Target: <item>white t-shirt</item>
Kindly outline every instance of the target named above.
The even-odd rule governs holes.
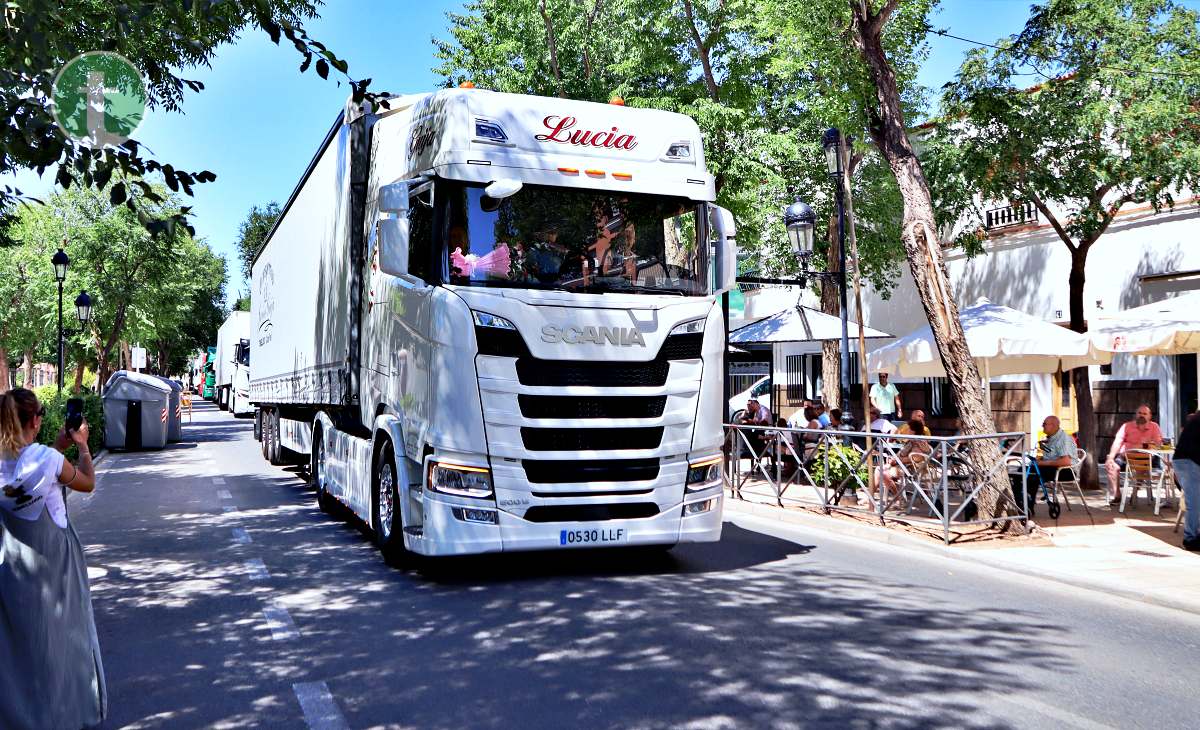
[[[64,462],[64,455],[54,449],[35,443],[24,448],[16,459],[0,459],[0,508],[21,519],[36,521],[40,516],[43,509],[48,509],[52,519],[61,529],[68,526],[66,509],[59,478]]]
[[[870,430],[876,432],[888,434],[893,433],[897,430],[893,423],[883,418],[879,418],[871,422],[870,426]]]

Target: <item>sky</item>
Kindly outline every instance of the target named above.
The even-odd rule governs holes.
[[[217,181],[194,186],[193,221],[196,233],[228,260],[230,280],[226,295],[231,302],[245,288],[234,244],[239,226],[251,206],[285,202],[347,98],[348,88],[322,79],[311,71],[299,74],[300,55],[285,40],[276,47],[262,31],[251,31],[218,51],[210,69],[188,70],[184,76],[204,82],[205,90],[185,97],[183,114],[152,110],[135,135],[161,161],[170,161],[177,169],[213,171]],[[431,90],[439,86],[432,37],[448,38],[446,11],[461,11],[461,2],[443,0],[331,0],[322,10],[322,17],[305,25],[311,37],[321,40],[348,62],[351,76],[373,78],[372,89],[403,93]],[[1020,30],[1027,15],[1030,0],[945,0],[932,25],[970,39],[988,42]],[[921,73],[920,82],[935,90],[952,79],[970,43],[931,35],[929,58]],[[16,184],[27,194],[42,196],[52,188],[53,171],[40,180],[32,172],[17,175]]]

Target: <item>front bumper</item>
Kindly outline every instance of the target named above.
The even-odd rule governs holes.
[[[408,549],[419,554],[432,556],[474,554],[494,552],[575,549],[581,547],[601,547],[596,544],[562,545],[563,530],[586,530],[623,531],[624,541],[611,546],[663,545],[720,541],[723,513],[723,492],[719,485],[705,490],[686,494],[683,501],[649,518],[584,522],[532,522],[499,509],[490,501],[451,497],[427,491],[423,493],[424,522],[421,536],[407,535]],[[455,515],[455,508],[494,510],[498,522],[494,524],[467,521]],[[712,508],[702,513],[684,515],[685,505],[713,500]]]

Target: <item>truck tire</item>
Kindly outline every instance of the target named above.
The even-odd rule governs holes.
[[[230,413],[236,418],[237,416],[237,412],[236,407],[237,403],[236,392],[231,389],[228,393],[228,402],[229,400],[228,408]]]
[[[271,415],[271,439],[269,455],[269,463],[276,466],[281,466],[286,463],[283,457],[283,449],[281,443],[281,420],[278,411],[273,411]]]
[[[262,438],[262,410],[257,408],[253,412],[254,424],[253,435],[255,440],[261,442]]]
[[[404,546],[402,513],[400,508],[399,475],[391,442],[385,440],[376,460],[372,482],[372,529],[376,543],[384,557],[385,562],[392,567],[402,567],[408,563],[408,553]]]
[[[220,411],[228,411],[228,395],[227,390],[222,386],[217,393],[217,404]]]
[[[270,421],[270,410],[260,409],[259,416],[260,446],[263,459],[269,461]]]
[[[337,501],[329,493],[325,485],[325,447],[321,427],[317,426],[313,432],[311,464],[310,468],[311,480],[315,490],[317,503],[320,510],[328,514],[334,513],[337,508]]]

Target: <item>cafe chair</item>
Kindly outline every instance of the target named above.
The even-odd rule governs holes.
[[[1173,532],[1178,532],[1180,526],[1185,515],[1186,515],[1187,510],[1186,499],[1182,495],[1180,498],[1179,506]]]
[[[1082,465],[1086,460],[1087,452],[1080,447],[1072,459],[1069,466],[1057,468],[1054,478],[1052,482],[1054,493],[1060,495],[1068,510],[1071,511],[1071,506],[1067,497],[1066,486],[1071,485],[1075,486],[1081,503],[1090,514],[1081,486],[1080,476]]]
[[[1154,514],[1159,516],[1162,502],[1166,496],[1168,468],[1162,454],[1144,450],[1130,450],[1125,452],[1126,464],[1122,482],[1120,512],[1124,513],[1131,498],[1136,507],[1138,490],[1145,490],[1147,501],[1154,501]]]

